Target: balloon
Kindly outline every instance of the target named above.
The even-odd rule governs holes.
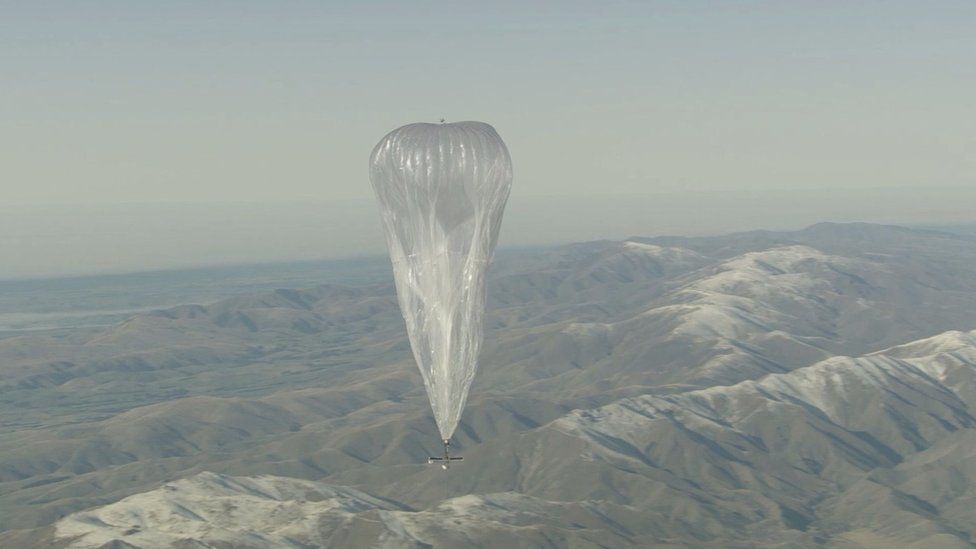
[[[370,158],[370,179],[380,206],[399,302],[416,363],[420,370],[442,440],[449,440],[457,426],[474,376],[483,336],[486,271],[495,248],[512,179],[512,167],[509,152],[493,126],[471,121],[445,124],[413,123],[391,131],[375,147]]]

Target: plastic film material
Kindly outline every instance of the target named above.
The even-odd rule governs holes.
[[[420,123],[407,125],[390,132],[375,147],[370,158],[370,180],[380,205],[399,302],[416,362],[420,370],[442,440],[450,439],[460,419],[475,372],[483,336],[486,271],[497,242],[504,208],[512,185],[512,166],[509,152],[492,125],[471,121],[445,124]]]

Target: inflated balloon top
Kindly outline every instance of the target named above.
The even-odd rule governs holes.
[[[414,357],[421,372],[442,440],[449,440],[458,423],[475,373],[482,340],[486,271],[496,245],[504,209],[512,183],[512,164],[507,148],[493,127],[480,121],[442,124],[416,123],[391,131],[375,147],[370,158],[370,179],[380,205],[400,305]]]

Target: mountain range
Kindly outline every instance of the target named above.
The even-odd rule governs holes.
[[[466,461],[446,472],[424,464],[439,449],[437,435],[389,281],[292,289],[141,313],[109,328],[0,338],[0,547],[277,547],[354,546],[403,547],[973,547],[976,543],[976,274],[976,236],[881,225],[824,223],[796,232],[759,231],[712,237],[635,238],[502,253],[491,270],[486,340],[481,366],[453,445]]]

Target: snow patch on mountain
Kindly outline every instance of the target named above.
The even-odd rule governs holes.
[[[918,358],[947,352],[960,351],[964,352],[976,346],[976,330],[969,332],[955,330],[939,334],[932,337],[885,349],[874,354],[905,358]]]
[[[688,264],[703,263],[708,261],[707,257],[686,248],[674,247],[667,247],[628,240],[623,242],[622,246],[625,251],[640,253],[667,262],[677,264]]]
[[[645,428],[649,420],[667,418],[709,429],[736,429],[757,411],[780,406],[795,406],[815,410],[838,425],[850,426],[858,422],[856,410],[875,394],[890,394],[905,402],[916,400],[932,404],[934,395],[949,407],[949,417],[937,418],[948,426],[960,421],[967,424],[974,419],[953,407],[966,408],[950,386],[942,385],[949,377],[970,381],[976,376],[976,331],[967,333],[952,332],[896,348],[895,351],[928,349],[933,353],[908,359],[877,353],[859,358],[835,357],[786,373],[768,375],[761,379],[666,396],[647,395],[625,399],[594,410],[579,410],[553,422],[556,428],[599,440],[606,436],[625,437],[631,432]],[[952,375],[961,371],[967,375]]]
[[[139,547],[168,547],[187,540],[204,540],[237,546],[282,547],[301,547],[318,544],[314,534],[321,515],[326,513],[345,518],[369,510],[396,510],[396,506],[351,488],[333,486],[297,479],[267,476],[237,477],[205,472],[192,477],[165,484],[156,490],[131,496],[104,507],[72,514],[57,522],[55,526],[58,538],[71,540],[69,548],[95,548],[117,539]]]
[[[69,548],[97,548],[117,541],[140,547],[219,546],[273,548],[293,547],[362,546],[394,548],[467,545],[471,539],[490,539],[502,546],[535,545],[543,540],[568,540],[582,532],[580,522],[593,529],[585,535],[619,540],[619,535],[601,531],[605,517],[599,502],[553,502],[513,492],[462,496],[448,499],[427,510],[414,511],[353,489],[298,479],[272,476],[236,477],[207,472],[164,485],[156,490],[131,496],[110,505],[69,515],[55,524],[56,537]],[[540,533],[539,523],[548,524],[557,535]],[[573,523],[567,524],[566,517],[573,517]]]

